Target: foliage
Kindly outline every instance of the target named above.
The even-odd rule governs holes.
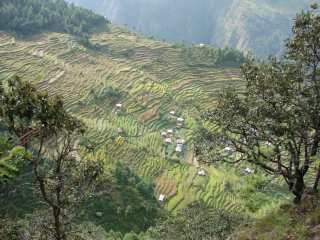
[[[206,114],[205,118],[212,124],[217,126],[214,132],[214,136],[210,137],[211,148],[221,152],[222,148],[228,146],[233,154],[233,162],[239,162],[245,160],[259,166],[270,174],[281,175],[287,183],[290,190],[295,196],[295,202],[299,203],[306,186],[312,187],[311,183],[305,181],[308,174],[312,174],[314,191],[316,190],[320,177],[320,169],[318,163],[312,158],[318,155],[320,138],[320,119],[319,115],[320,109],[320,45],[318,40],[320,36],[320,17],[317,6],[313,4],[313,9],[307,12],[303,12],[297,16],[293,30],[293,37],[287,42],[287,54],[285,59],[281,61],[272,58],[269,63],[258,63],[251,59],[241,68],[246,82],[246,88],[243,94],[239,95],[233,90],[226,90],[219,99],[217,109]],[[315,172],[310,170],[317,167]]]
[[[39,83],[40,89],[48,89],[50,94],[62,93],[68,112],[84,120],[89,127],[88,132],[94,150],[89,153],[72,153],[71,163],[76,157],[76,162],[69,165],[77,172],[79,162],[89,161],[102,163],[104,174],[116,161],[121,161],[123,166],[111,174],[118,172],[118,178],[112,175],[111,182],[103,182],[80,206],[68,198],[68,205],[75,204],[75,212],[67,209],[67,214],[79,213],[80,217],[72,220],[83,225],[77,229],[72,226],[72,230],[77,231],[84,228],[87,232],[83,236],[95,239],[91,230],[84,227],[90,221],[106,231],[110,229],[122,232],[114,234],[116,240],[127,232],[133,231],[137,233],[155,223],[159,206],[154,195],[164,192],[168,197],[168,201],[164,203],[164,208],[176,211],[194,200],[201,199],[215,206],[229,206],[229,197],[222,194],[224,189],[220,187],[222,180],[227,178],[229,185],[228,190],[237,191],[235,185],[241,184],[239,177],[232,181],[222,173],[218,177],[210,167],[206,177],[197,176],[197,169],[182,162],[191,158],[193,147],[189,142],[192,132],[193,124],[199,116],[199,110],[214,108],[214,102],[210,102],[210,97],[215,95],[225,84],[241,85],[237,68],[194,67],[186,65],[182,58],[180,49],[175,49],[168,45],[146,39],[113,26],[112,32],[94,34],[90,40],[106,47],[96,51],[87,51],[66,34],[48,33],[36,37],[34,42],[20,40],[16,46],[7,44],[7,35],[1,36],[1,54],[3,67],[1,77],[6,78],[13,72],[13,67],[28,80]],[[178,136],[183,137],[186,141],[184,153],[176,157],[180,164],[171,164],[170,159],[175,153],[173,143],[168,157],[163,155],[164,145],[159,131],[175,127],[175,120],[166,121],[170,110],[177,110],[176,114],[185,118],[186,126],[176,131]],[[91,96],[90,90],[95,89],[94,93],[98,96],[105,90],[105,86],[111,86],[115,90],[125,94],[125,98],[121,100],[125,114],[116,114],[104,103],[110,100],[102,98],[100,104],[87,101]],[[15,204],[28,198],[28,194],[22,198],[19,191],[15,196],[2,201],[16,211]],[[126,49],[134,49],[134,54],[128,59],[121,54]],[[43,172],[51,168],[53,158],[42,160],[46,164]],[[120,127],[123,131],[121,141],[116,142]],[[152,193],[150,185],[143,182],[155,183],[155,193]],[[44,175],[50,180],[55,178],[51,171]],[[46,49],[42,58],[36,53],[42,49]],[[41,72],[41,76],[34,80],[34,72]],[[144,114],[149,111],[153,116],[143,118]],[[34,179],[26,182],[28,186],[34,183]],[[19,208],[29,208],[24,202]],[[32,145],[37,143],[37,139],[33,138]],[[88,104],[79,104],[80,99]],[[236,199],[237,203],[242,204],[241,199]],[[55,186],[54,180],[49,190]],[[44,218],[34,219],[40,222]],[[158,113],[162,115],[161,119],[158,118]],[[29,54],[35,52],[35,57]],[[55,149],[52,144],[49,149]],[[96,154],[103,149],[102,154]],[[82,186],[82,181],[76,187]],[[42,214],[47,213],[47,208]]]
[[[86,190],[91,190],[93,181],[100,173],[100,169],[95,167],[88,166],[76,161],[75,152],[76,140],[84,131],[83,124],[66,112],[60,97],[51,97],[45,92],[37,91],[33,85],[27,82],[23,82],[20,78],[16,77],[4,83],[1,92],[1,116],[10,134],[18,137],[23,145],[32,149],[33,154],[28,156],[36,180],[43,200],[53,213],[43,220],[49,228],[42,228],[38,230],[40,232],[57,240],[65,240],[69,231],[70,225],[69,219],[71,215],[66,213],[86,195]],[[15,148],[12,152],[12,156],[17,157],[23,149]]]
[[[240,51],[233,49],[229,48],[217,49],[208,45],[200,46],[193,45],[195,46],[183,46],[182,51],[187,63],[192,66],[206,66],[210,67],[214,66],[237,67],[244,63],[245,59],[244,55]]]
[[[120,101],[123,96],[123,94],[119,89],[111,87],[108,87],[96,92],[93,88],[90,92],[90,94],[89,101],[95,104],[103,103],[104,105],[107,100],[110,104],[110,105],[114,105],[116,103]]]
[[[14,165],[11,160],[11,157],[4,157],[3,155],[10,149],[10,145],[7,140],[3,137],[1,137],[0,140],[0,179],[2,179],[4,177],[10,177],[15,174],[16,174],[17,170],[17,169]]]
[[[205,204],[200,202],[201,203],[195,203],[178,212],[177,216],[171,217],[167,220],[158,224],[155,228],[151,228],[146,235],[150,237],[145,239],[163,240],[169,239],[184,240],[196,240],[200,239],[217,240],[223,240],[228,238],[228,237],[240,223],[243,218],[239,215],[223,209],[210,209]]]
[[[91,33],[96,29],[106,24],[106,20],[101,16],[97,15],[90,11],[67,3],[63,0],[2,0],[0,3],[0,29],[2,30],[14,32],[19,34],[28,35],[40,32],[41,31],[51,31],[68,33],[79,36],[85,39],[87,35]]]
[[[77,222],[91,222],[98,226],[103,227],[105,231],[115,231],[124,234],[131,231],[138,233],[142,231],[146,231],[149,227],[154,225],[157,219],[163,215],[165,215],[165,211],[161,209],[154,196],[154,192],[151,186],[146,184],[128,168],[119,163],[115,163],[113,167],[109,165],[110,170],[106,169],[99,179],[99,181],[95,181],[96,186],[96,191],[82,203],[77,214]]]
[[[290,204],[282,205],[274,209],[267,215],[257,220],[252,224],[244,226],[233,234],[231,238],[233,240],[245,239],[249,240],[258,239],[273,239],[277,240],[288,239],[311,239],[316,238],[319,234],[320,215],[319,206],[319,195],[311,195],[305,194],[303,202],[300,206]]]
[[[24,149],[26,148],[19,146],[17,146],[10,150],[9,154],[6,156],[1,158],[1,151],[0,154],[0,181],[1,183],[1,178],[6,177],[4,178],[9,178],[18,173],[18,168],[26,164],[24,161],[29,160],[30,160],[31,156],[31,154]]]

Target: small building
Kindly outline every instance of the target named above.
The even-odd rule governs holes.
[[[176,112],[174,111],[170,111],[170,115],[175,116]]]
[[[167,137],[166,139],[165,137],[165,143],[168,144],[172,144],[172,138],[171,137]]]
[[[119,104],[116,104],[117,109],[118,108],[122,108],[122,104],[121,103],[117,103]]]
[[[183,127],[183,123],[178,122],[176,126],[178,128],[182,128]]]
[[[168,134],[172,135],[174,131],[172,129],[168,129],[167,132]]]
[[[184,121],[184,119],[180,117],[178,119],[177,117],[177,122],[183,123]]]
[[[177,144],[184,144],[185,142],[185,140],[180,138],[177,139]]]
[[[122,128],[118,128],[117,130],[118,134],[122,134],[124,132]]]
[[[176,149],[175,148],[176,152],[177,152],[181,153],[183,150],[183,145],[181,144],[177,144]]]
[[[230,153],[234,153],[234,149],[228,146],[229,147],[225,147],[224,150],[225,152]]]
[[[103,213],[101,212],[96,212],[96,216],[98,217],[102,217],[103,215]]]
[[[253,170],[248,167],[246,168],[245,168],[243,172],[245,173],[243,174],[250,175],[254,173],[254,170]]]
[[[201,44],[200,42],[199,47],[204,47],[206,45],[202,43]]]
[[[206,176],[206,173],[204,169],[199,169],[198,172],[198,176]]]
[[[159,199],[157,199],[161,202],[164,202],[166,197],[164,194],[160,194]]]

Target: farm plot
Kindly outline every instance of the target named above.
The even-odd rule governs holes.
[[[163,206],[172,211],[182,208],[192,201],[201,199],[211,205],[221,202],[233,206],[231,193],[221,200],[220,193],[225,185],[214,168],[207,168],[207,176],[199,176],[197,168],[186,163],[193,154],[192,137],[194,128],[201,112],[214,107],[217,94],[226,86],[241,86],[239,69],[234,68],[192,67],[187,65],[183,59],[182,50],[167,43],[144,38],[121,28],[112,26],[109,32],[95,34],[91,39],[96,48],[85,48],[69,35],[57,33],[46,33],[30,39],[14,39],[6,33],[0,33],[0,80],[16,74],[37,84],[40,89],[47,90],[51,95],[58,94],[62,95],[69,111],[83,121],[88,128],[87,138],[96,145],[93,152],[81,151],[82,157],[104,161],[109,165],[119,161],[123,162],[147,182],[155,185],[156,195],[165,194],[167,199]],[[174,131],[166,139],[161,136],[161,131]],[[184,124],[177,128],[177,118],[184,118]],[[174,119],[168,115],[171,110],[177,111]],[[185,145],[178,147],[178,139],[184,139]]]

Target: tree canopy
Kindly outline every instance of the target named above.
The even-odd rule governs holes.
[[[229,160],[235,163],[244,160],[259,166],[270,174],[282,176],[288,185],[290,190],[295,196],[295,202],[299,203],[304,192],[307,187],[313,187],[313,190],[317,190],[320,175],[319,152],[320,128],[320,18],[318,5],[314,4],[309,11],[298,14],[293,29],[293,37],[286,42],[287,52],[283,60],[272,59],[268,62],[262,63],[252,60],[243,65],[242,69],[246,87],[243,94],[238,94],[235,89],[226,90],[220,97],[216,109],[205,114],[205,119],[216,127],[213,134],[204,133],[204,139],[210,145],[198,145],[198,153],[205,152],[211,152],[210,156],[215,159],[226,160],[225,151],[227,147],[233,153]]]
[[[11,139],[9,144],[5,141],[0,142],[0,147],[6,150],[11,145],[16,146],[8,155],[6,158],[0,158],[0,178],[1,172],[9,176],[10,172],[17,171],[14,165],[9,165],[11,159],[22,159],[32,170],[33,176],[37,183],[38,188],[43,201],[52,214],[45,214],[42,220],[49,228],[40,228],[41,233],[50,238],[58,240],[65,240],[71,224],[69,220],[70,214],[66,213],[71,207],[82,199],[85,194],[85,187],[91,189],[93,185],[93,180],[98,174],[99,169],[86,165],[76,161],[76,149],[77,144],[76,140],[84,133],[84,128],[83,124],[65,110],[63,100],[58,96],[50,97],[47,92],[38,91],[32,84],[22,81],[18,76],[1,83],[0,90],[0,118],[3,130]],[[2,149],[0,149],[0,157],[2,157]],[[30,150],[30,153],[24,151],[24,149]]]
[[[63,0],[2,0],[0,3],[0,30],[13,32],[24,35],[28,35],[40,32],[41,31],[51,31],[67,33],[83,37],[89,34],[98,28],[104,26],[107,22],[104,17],[95,14],[91,11],[67,3]]]

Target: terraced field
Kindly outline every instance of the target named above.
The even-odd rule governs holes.
[[[196,67],[188,65],[180,48],[169,44],[144,38],[120,28],[111,26],[110,31],[94,35],[91,40],[95,47],[85,48],[69,35],[56,33],[47,33],[28,39],[16,39],[4,33],[0,33],[0,80],[16,74],[37,84],[40,89],[48,90],[50,94],[63,94],[68,109],[88,126],[88,140],[94,143],[95,148],[92,153],[82,151],[82,157],[88,157],[105,161],[110,164],[120,161],[125,163],[147,182],[154,184],[157,199],[160,195],[165,195],[165,200],[162,204],[169,210],[174,211],[197,199],[201,199],[210,204],[228,207],[241,208],[241,201],[235,201],[235,190],[241,187],[243,179],[234,172],[224,172],[211,167],[204,167],[205,176],[199,175],[199,167],[194,155],[191,141],[200,113],[214,107],[217,95],[224,87],[233,85],[241,90],[241,82],[239,68]],[[166,133],[166,138],[160,134],[169,129],[173,130]],[[177,146],[179,141],[183,141],[180,151]],[[165,138],[172,142],[165,144]],[[182,118],[179,126],[177,118]],[[232,190],[226,190],[232,184]]]

